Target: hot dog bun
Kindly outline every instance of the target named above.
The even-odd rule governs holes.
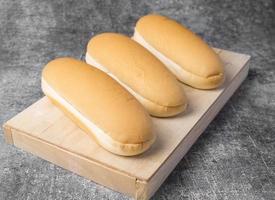
[[[103,72],[81,61],[70,58],[58,58],[48,63],[45,67],[42,73],[42,90],[61,110],[88,134],[94,138],[101,146],[111,152],[119,155],[130,156],[142,153],[152,145],[155,139],[155,135],[152,131],[152,123],[150,117],[140,103],[127,91],[114,80]]]
[[[86,57],[86,62],[104,71],[119,82],[122,85],[134,96],[141,102],[151,115],[161,117],[173,116],[184,111],[186,107],[186,100],[183,89],[171,72],[152,54],[147,50],[137,43],[124,35],[113,33],[103,33],[92,38],[88,43]]]
[[[182,82],[198,89],[210,89],[215,88],[222,84],[224,79],[224,75],[222,63],[218,56],[211,47],[210,47],[198,36],[179,23],[173,20],[163,16],[154,14],[150,14],[139,19],[136,25],[133,39],[142,45],[150,51],[164,63],[171,72]]]

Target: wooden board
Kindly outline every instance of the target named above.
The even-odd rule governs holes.
[[[5,137],[7,142],[34,154],[42,158],[114,190],[118,191],[139,199],[147,199],[151,197],[201,134],[209,124],[245,78],[248,72],[248,62],[250,58],[248,55],[240,54],[224,50],[215,49],[225,64],[226,81],[221,88],[214,90],[199,90],[183,85],[189,104],[187,111],[183,114],[172,118],[153,118],[154,126],[158,136],[156,142],[150,150],[141,155],[133,157],[124,157],[115,155],[108,152],[99,146],[86,134],[73,123],[45,97],[41,99],[22,112],[17,115],[4,124]]]

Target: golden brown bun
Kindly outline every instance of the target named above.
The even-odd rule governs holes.
[[[127,91],[114,80],[103,72],[81,61],[70,58],[59,58],[48,63],[45,67],[42,74],[42,88],[45,94],[69,117],[85,131],[96,139],[98,143],[108,150],[116,154],[129,156],[139,154],[149,148],[155,139],[155,136],[152,131],[152,123],[149,116],[141,104]]]
[[[133,39],[138,42],[153,53],[157,57],[176,75],[179,80],[193,87],[201,89],[211,89],[219,86],[224,81],[224,75],[222,63],[218,56],[211,47],[208,46],[202,39],[182,25],[173,20],[163,16],[152,14],[143,17],[139,19],[136,25]]]
[[[183,89],[168,69],[154,56],[147,50],[139,44],[124,35],[113,33],[105,33],[96,36],[91,39],[88,44],[86,58],[86,62],[92,64],[92,65],[101,69],[106,72],[117,80],[141,102],[149,112],[152,115],[162,117],[173,116],[183,111],[186,106],[186,100]]]

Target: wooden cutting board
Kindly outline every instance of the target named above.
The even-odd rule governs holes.
[[[156,191],[174,168],[228,100],[246,77],[249,69],[248,64],[250,56],[219,49],[215,49],[225,64],[226,81],[219,89],[213,90],[199,90],[183,85],[189,103],[187,111],[183,114],[172,118],[153,118],[154,127],[157,134],[157,138],[156,142],[151,149],[142,155],[131,157],[124,157],[115,155],[108,152],[95,143],[87,134],[80,129],[72,122],[57,108],[45,97],[41,99],[5,123],[4,128],[5,137],[7,142],[34,154],[44,159],[89,179],[100,184],[138,199],[149,199]]]

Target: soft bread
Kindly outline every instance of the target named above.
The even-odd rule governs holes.
[[[123,86],[144,105],[151,115],[161,117],[166,117],[175,115],[184,111],[186,107],[186,100],[183,89],[176,79],[166,67],[159,60],[143,47],[134,41],[124,35],[113,33],[105,33],[96,36],[91,39],[88,44],[86,56],[86,62],[100,69],[108,74],[119,82]]]
[[[114,80],[103,72],[81,61],[70,58],[59,58],[48,63],[45,67],[42,73],[42,90],[63,112],[85,131],[95,139],[103,147],[114,154],[129,156],[139,154],[148,149],[153,143],[155,139],[155,135],[152,131],[152,123],[149,116],[141,104],[127,91]]]
[[[139,19],[136,25],[133,39],[145,47],[165,64],[169,70],[175,74],[179,80],[193,87],[201,89],[210,89],[218,87],[224,81],[224,75],[222,63],[218,56],[211,47],[210,47],[198,36],[179,23],[166,17],[154,14],[150,14]]]

